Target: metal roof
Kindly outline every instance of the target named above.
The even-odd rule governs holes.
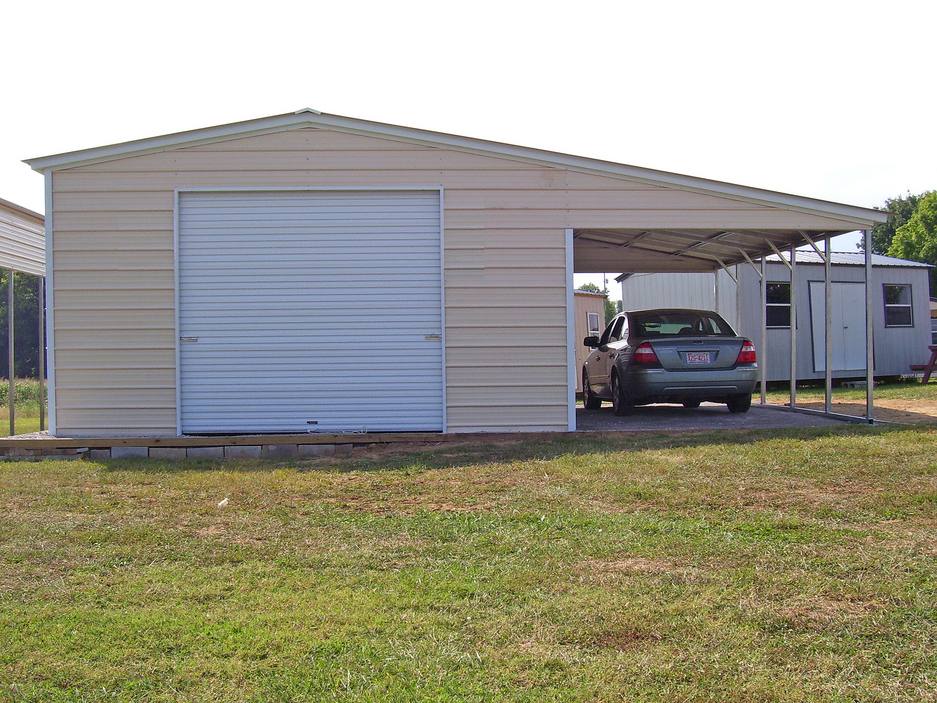
[[[885,256],[884,255],[872,254],[872,266],[913,267],[930,267],[933,265],[924,263]],[[831,255],[831,265],[848,265],[865,266],[865,252],[837,252],[833,251]],[[817,252],[797,250],[797,264],[822,264],[823,260]],[[767,256],[767,261],[777,263],[781,262],[781,258],[776,255]],[[786,261],[790,258],[788,253],[783,251]]]
[[[756,206],[747,212],[744,221],[728,209],[708,212],[708,227],[689,221],[678,227],[637,226],[574,230],[574,269],[579,272],[626,271],[678,271],[711,270],[814,241],[873,226],[888,219],[887,212],[723,182],[618,163],[466,137],[327,114],[306,108],[296,112],[26,160],[27,164],[41,173],[185,147],[304,128],[319,128],[507,159],[544,167],[557,168],[730,199]],[[782,218],[788,225],[778,229],[778,213],[794,213],[794,217]]]
[[[43,215],[0,198],[0,267],[39,276],[45,276],[45,235]]]

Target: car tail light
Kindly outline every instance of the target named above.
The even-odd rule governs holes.
[[[659,360],[654,350],[649,342],[643,342],[634,351],[631,361],[632,365],[640,365],[647,366],[660,364]]]
[[[753,364],[757,362],[757,357],[754,345],[750,340],[744,338],[736,363],[739,364]]]

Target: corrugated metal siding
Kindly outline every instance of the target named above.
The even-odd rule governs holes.
[[[398,431],[442,431],[443,401],[440,205],[439,192],[239,192],[179,193],[179,302],[181,427],[183,433]]]
[[[738,327],[737,312],[736,285],[729,275],[723,271],[718,271],[718,287],[719,291],[718,302],[716,298],[716,280],[713,273],[665,273],[637,274],[627,277],[621,282],[623,306],[625,310],[635,310],[671,307],[680,308],[692,308],[716,310],[734,327]]]
[[[909,373],[909,365],[926,362],[929,339],[928,278],[927,269],[909,262],[889,263],[896,260],[877,256],[880,263],[874,266],[872,275],[875,346],[875,374],[884,376]],[[720,272],[718,309],[727,320],[754,341],[769,381],[790,380],[790,334],[788,329],[768,329],[768,349],[761,350],[761,295],[758,275],[749,265],[735,267],[741,286],[741,309],[737,307],[736,285],[726,273]],[[714,300],[713,274],[686,273],[672,274],[635,274],[622,281],[622,294],[625,307],[632,309],[663,307],[713,306]],[[814,350],[823,347],[822,340],[815,346],[812,333],[810,285],[824,279],[823,265],[818,263],[798,263],[797,301],[799,330],[798,379],[819,379],[824,377],[822,362],[815,367]],[[883,287],[885,283],[912,284],[914,328],[884,327]],[[864,281],[864,266],[833,264],[832,281],[860,283]],[[765,273],[769,282],[785,282],[790,280],[790,273],[785,264],[769,259]],[[834,257],[860,264],[864,255],[834,252]],[[839,369],[834,365],[834,377],[856,377],[856,370]],[[811,252],[797,252],[812,261],[819,258]],[[859,300],[850,301],[864,309],[864,291]]]
[[[45,245],[44,224],[0,204],[0,267],[13,269],[34,275],[45,276]]]
[[[567,397],[565,229],[607,224],[616,226],[745,225],[772,210],[732,200],[486,156],[318,129],[301,129],[56,171],[53,181],[55,303],[58,430],[60,434],[175,434],[177,409],[166,399],[175,393],[175,380],[166,368],[175,355],[173,260],[173,190],[194,188],[445,187],[443,259],[447,329],[447,428],[454,432],[493,430],[566,430],[568,425]],[[114,388],[133,389],[133,413],[112,399],[97,370],[97,358],[109,359]],[[806,216],[779,211],[771,217],[775,226],[802,226]],[[138,371],[154,368],[160,373],[143,383]]]
[[[928,292],[928,274],[926,268],[901,265],[897,266],[874,266],[872,271],[874,355],[875,365],[874,373],[878,376],[890,376],[910,373],[910,365],[925,363],[928,357],[927,347],[930,342]],[[798,379],[822,379],[825,372],[814,370],[813,344],[811,336],[810,282],[824,281],[823,265],[806,263],[797,265]],[[884,283],[907,284],[912,285],[912,296],[914,327],[884,327]],[[757,275],[748,267],[739,267],[742,290],[742,333],[749,335],[759,344],[761,324],[760,299]],[[790,331],[786,329],[768,329],[768,351],[763,357],[769,381],[790,380]],[[863,283],[865,274],[865,267],[854,265],[832,265],[831,281]],[[766,274],[769,281],[790,281],[790,272],[783,263],[767,263]],[[834,377],[855,377],[857,373],[834,371]],[[864,288],[857,287],[863,297],[854,303],[864,309]]]

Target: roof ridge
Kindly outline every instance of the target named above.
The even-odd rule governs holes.
[[[24,161],[38,172],[76,167],[174,149],[307,127],[333,130],[457,150],[554,168],[559,168],[721,197],[840,220],[851,229],[868,229],[874,224],[888,220],[888,212],[862,207],[648,168],[504,143],[323,113],[308,107],[290,113],[204,128],[30,159]]]

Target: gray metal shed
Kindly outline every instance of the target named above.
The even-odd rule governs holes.
[[[874,362],[874,376],[907,375],[911,364],[919,364],[926,359],[931,329],[928,298],[928,265],[873,254],[871,279]],[[747,264],[713,274],[643,274],[619,276],[624,306],[634,309],[664,306],[704,307],[718,310],[743,334],[759,341],[762,335],[763,317],[759,271]],[[864,377],[866,363],[864,266],[865,254],[860,252],[833,252],[831,256],[832,378]],[[797,284],[795,306],[798,330],[797,380],[825,378],[825,274],[823,258],[815,251],[798,251],[799,277]],[[789,256],[772,255],[766,258],[767,300],[766,347],[759,350],[768,381],[787,381],[791,378],[790,325],[790,281]]]
[[[311,427],[340,431],[389,430],[461,432],[574,430],[576,381],[573,274],[608,270],[709,271],[876,224],[888,216],[878,211],[622,164],[304,110],[293,113],[28,160],[45,177],[49,249],[50,365],[53,432],[77,436],[170,436],[195,432],[250,430],[308,432]],[[396,299],[416,315],[406,337],[390,338],[382,357],[394,372],[368,374],[374,325],[347,324],[365,311]],[[238,314],[255,288],[268,291],[266,273],[244,266],[247,247],[272,268],[284,271],[283,286],[244,320]],[[342,374],[318,367],[314,335],[345,351]],[[416,247],[429,257],[405,279],[381,269]],[[277,383],[247,383],[235,371],[252,357]],[[224,407],[263,410],[270,423],[243,427]],[[365,291],[354,300],[339,295],[325,305],[321,294],[331,284]],[[199,374],[197,355],[218,352],[214,379]],[[388,398],[388,415],[375,426],[375,404],[352,399]],[[417,358],[439,366],[431,379],[412,366]],[[358,200],[385,201],[376,217]],[[425,208],[407,204],[416,193],[433,203]],[[434,410],[409,422],[414,405]],[[298,403],[291,403],[298,381],[306,385]],[[364,290],[357,279],[373,273],[375,277]],[[275,334],[266,326],[274,317],[282,324]],[[528,355],[530,340],[537,340],[538,354]],[[366,244],[344,235],[366,233]],[[323,251],[327,265],[311,265]]]

